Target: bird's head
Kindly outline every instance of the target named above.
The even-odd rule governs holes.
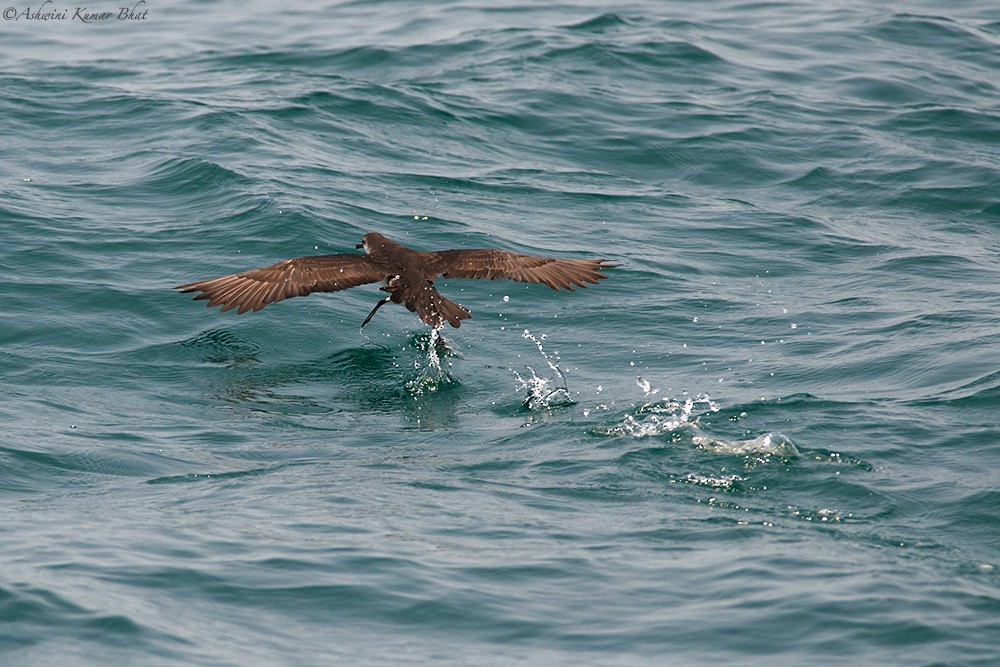
[[[358,249],[364,248],[365,252],[369,254],[383,247],[389,243],[389,239],[378,233],[372,232],[363,236],[361,243],[356,245],[357,250]]]

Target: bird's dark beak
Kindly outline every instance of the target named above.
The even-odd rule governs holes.
[[[363,242],[358,244],[356,244],[356,249],[362,249],[364,246]]]

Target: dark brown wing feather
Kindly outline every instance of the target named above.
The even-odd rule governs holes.
[[[573,291],[574,286],[586,287],[586,283],[598,284],[599,280],[608,278],[599,270],[614,267],[605,260],[559,259],[513,253],[504,251],[486,249],[448,250],[431,253],[435,274],[447,278],[496,279],[508,279],[517,281],[544,284],[556,290],[563,288]]]
[[[288,298],[307,295],[313,292],[333,292],[368,283],[378,282],[386,277],[387,271],[381,264],[367,255],[351,254],[337,254],[321,256],[308,256],[282,261],[266,267],[227,276],[181,285],[175,288],[185,293],[201,292],[194,300],[208,300],[208,307],[221,306],[222,312],[238,307],[239,315],[250,310],[257,311],[269,304]]]

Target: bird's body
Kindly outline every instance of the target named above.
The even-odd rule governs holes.
[[[200,292],[194,299],[207,299],[209,307],[220,306],[223,312],[237,307],[239,314],[252,310],[257,311],[271,303],[316,292],[333,292],[364,284],[387,281],[381,289],[389,294],[374,308],[361,326],[367,324],[379,307],[390,301],[404,305],[430,326],[441,327],[446,321],[454,327],[472,316],[466,308],[442,296],[432,282],[437,278],[463,278],[504,279],[545,284],[553,289],[583,287],[606,277],[599,270],[612,267],[603,260],[557,259],[486,249],[421,252],[412,250],[377,233],[368,233],[358,248],[364,247],[367,254],[341,254],[301,257],[279,262],[270,266],[218,278],[181,285],[176,288],[185,293]]]

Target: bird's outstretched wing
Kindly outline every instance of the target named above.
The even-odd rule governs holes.
[[[447,250],[430,253],[435,274],[447,278],[492,279],[509,279],[515,281],[544,284],[556,290],[563,288],[573,291],[574,286],[586,287],[586,283],[596,284],[607,277],[599,270],[614,267],[605,260],[561,259],[527,255],[489,249],[470,249],[466,250]]]
[[[212,279],[180,285],[175,288],[185,293],[201,292],[194,300],[208,300],[208,307],[221,306],[222,312],[238,307],[238,313],[242,314],[250,310],[257,311],[271,303],[298,296],[304,296],[314,292],[333,292],[364,284],[378,282],[386,277],[386,269],[377,261],[367,255],[353,254],[335,254],[320,256],[307,256],[278,262],[270,266]]]

